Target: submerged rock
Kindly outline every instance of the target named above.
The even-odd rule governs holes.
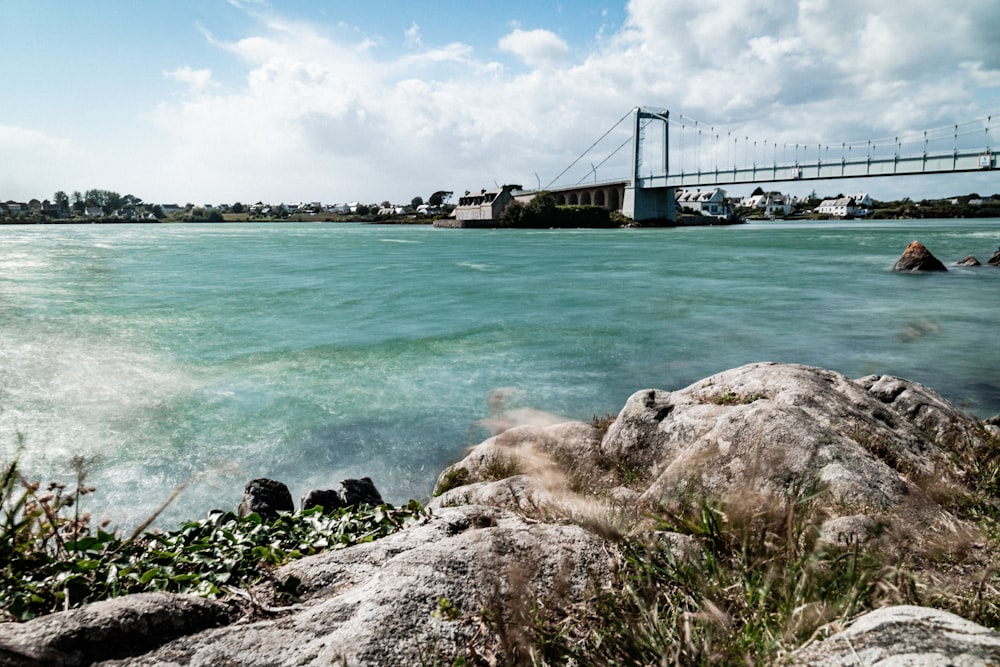
[[[969,255],[956,263],[957,266],[976,267],[981,265],[980,261],[976,257]]]
[[[918,272],[947,271],[945,265],[932,254],[923,244],[918,241],[911,241],[893,267],[893,271],[902,272]]]
[[[986,263],[992,266],[1000,267],[1000,247]]]

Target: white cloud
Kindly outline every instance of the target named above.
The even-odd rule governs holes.
[[[633,105],[671,108],[674,117],[698,118],[728,143],[729,137],[756,137],[762,145],[835,143],[988,115],[1000,97],[997,32],[969,26],[996,25],[995,11],[974,0],[957,0],[946,10],[928,0],[903,3],[866,0],[705,0],[695,3],[630,0],[624,27],[601,38],[585,57],[575,61],[566,42],[552,31],[513,29],[497,45],[526,64],[527,70],[512,71],[490,58],[490,52],[467,43],[426,44],[416,23],[402,34],[402,54],[386,56],[381,42],[347,27],[336,32],[269,14],[259,18],[257,33],[229,42],[211,42],[236,58],[246,73],[238,88],[218,87],[208,69],[178,68],[167,75],[190,86],[189,98],[159,105],[152,117],[168,138],[164,171],[181,199],[229,198],[407,200],[442,188],[459,191],[513,181],[530,185],[554,176]],[[624,155],[618,162],[601,169],[601,176],[625,176]],[[605,152],[622,139],[616,133]]]
[[[171,71],[163,71],[164,76],[185,84],[195,93],[202,93],[219,86],[213,79],[211,70],[207,69],[194,70],[189,66],[185,66]]]
[[[539,29],[527,31],[518,28],[499,40],[499,48],[517,56],[525,62],[529,67],[553,67],[564,63],[569,55],[569,48],[566,42],[551,31]]]
[[[49,197],[58,189],[68,189],[73,184],[81,182],[81,178],[90,172],[86,163],[90,157],[69,139],[53,136],[34,129],[0,124],[0,144],[3,148],[4,159],[0,163],[0,188],[4,199],[24,200]],[[45,189],[39,192],[39,184],[46,184]]]

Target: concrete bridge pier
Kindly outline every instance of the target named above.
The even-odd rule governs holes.
[[[623,214],[639,222],[648,220],[663,219],[673,222],[677,222],[677,215],[674,188],[661,187],[657,188],[641,188],[630,185],[625,188],[622,210]]]

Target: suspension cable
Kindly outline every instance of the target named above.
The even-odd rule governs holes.
[[[608,130],[596,141],[575,159],[558,175],[543,188],[547,190],[573,167],[590,151],[613,131],[627,118],[630,117],[636,108],[631,109]]]

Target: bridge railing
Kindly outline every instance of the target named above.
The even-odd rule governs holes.
[[[988,170],[998,167],[996,154],[984,149],[963,149],[947,151],[877,156],[842,157],[838,159],[803,160],[791,162],[737,166],[726,169],[717,169],[646,176],[638,179],[637,186],[641,188],[681,187],[793,181],[943,173]]]

